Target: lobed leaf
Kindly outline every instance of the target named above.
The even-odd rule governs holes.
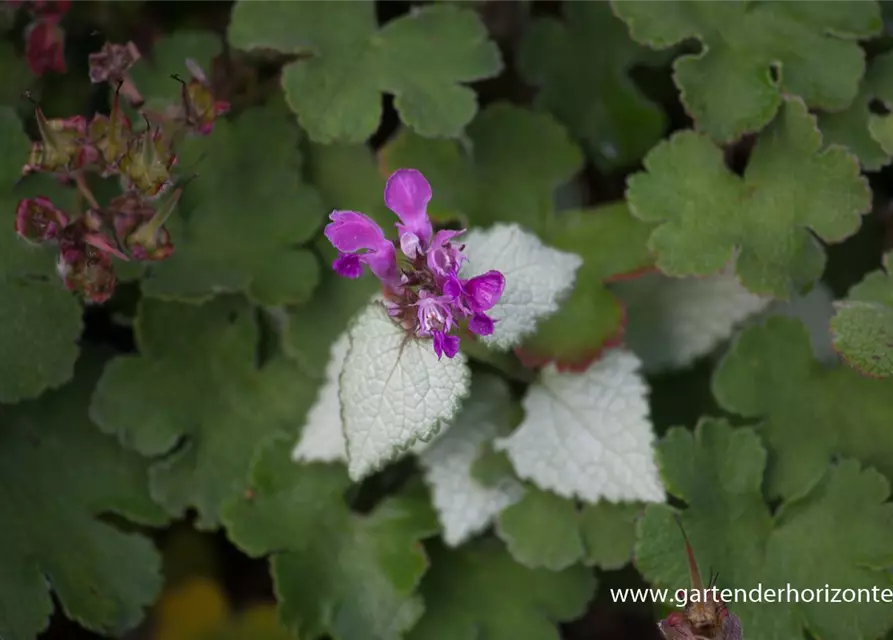
[[[186,186],[176,212],[168,225],[177,250],[170,258],[149,268],[141,288],[147,295],[169,300],[206,301],[218,292],[245,292],[256,302],[269,306],[305,302],[310,298],[320,278],[320,267],[313,253],[297,246],[310,240],[322,225],[324,209],[316,190],[301,182],[300,132],[287,115],[284,106],[274,101],[266,106],[247,110],[234,121],[219,121],[212,135],[188,140],[181,145],[180,162],[183,167],[193,167],[201,174]]]
[[[648,244],[657,256],[657,266],[669,276],[704,276],[719,273],[735,257],[737,275],[745,287],[755,294],[787,299],[811,285],[821,273],[826,257],[813,235],[828,243],[840,242],[858,230],[862,215],[871,208],[871,193],[854,157],[841,147],[822,148],[821,136],[803,101],[787,98],[777,118],[760,136],[742,178],[727,170],[721,152],[706,136],[689,131],[678,133],[656,147],[645,159],[646,171],[629,178],[627,196],[632,212],[645,221],[657,224]]]
[[[165,516],[147,495],[147,463],[136,454],[122,450],[114,440],[100,433],[87,417],[87,400],[102,367],[102,354],[88,349],[78,363],[75,378],[60,389],[48,392],[39,399],[0,407],[0,521],[0,544],[3,570],[0,574],[0,637],[15,639],[36,638],[49,624],[54,607],[51,589],[66,616],[88,629],[102,634],[121,634],[137,625],[143,617],[143,608],[153,602],[161,588],[160,559],[150,540],[136,532],[126,533],[99,518],[109,512],[143,524],[164,524]]]
[[[552,200],[555,189],[570,180],[582,167],[583,156],[562,126],[547,114],[534,112],[506,103],[496,103],[481,111],[467,129],[468,145],[455,141],[429,140],[403,129],[380,150],[379,157],[384,172],[388,174],[402,167],[414,167],[425,175],[437,196],[429,210],[434,217],[460,219],[464,226],[486,226],[498,222],[515,223],[533,232],[543,234],[553,209]]]
[[[700,129],[719,142],[730,142],[749,132],[759,131],[770,122],[789,95],[798,96],[810,107],[834,111],[845,110],[857,95],[859,82],[865,70],[864,54],[856,40],[878,34],[883,26],[877,2],[866,2],[850,6],[812,1],[792,3],[751,3],[746,0],[712,3],[683,0],[653,1],[647,2],[612,2],[613,12],[627,24],[634,40],[661,50],[694,37],[701,42],[700,53],[679,55],[674,65],[674,79],[681,92],[682,103]]]
[[[462,84],[491,77],[503,70],[496,44],[487,40],[486,30],[474,10],[446,5],[419,8],[378,28],[373,2],[333,3],[281,2],[261,5],[244,0],[234,4],[227,37],[233,46],[248,50],[264,48],[297,55],[299,59],[284,66],[281,82],[290,106],[297,114],[301,125],[315,142],[362,142],[374,133],[382,116],[381,93],[393,94],[400,119],[424,137],[457,137],[477,111],[475,92]]]
[[[295,363],[278,357],[259,366],[254,361],[259,337],[253,309],[243,298],[219,297],[202,306],[143,299],[134,325],[140,354],[119,356],[108,364],[95,390],[90,414],[103,431],[115,434],[124,445],[154,459],[150,476],[152,496],[172,515],[180,515],[191,507],[198,512],[196,526],[203,529],[216,527],[221,504],[241,487],[257,444],[272,433],[294,432],[303,421],[316,389],[316,382],[306,377]]]
[[[849,459],[824,468],[821,477],[805,493],[782,504],[772,515],[760,491],[767,454],[753,429],[733,429],[723,420],[703,419],[693,434],[681,428],[672,429],[659,445],[662,473],[671,493],[687,504],[680,517],[701,567],[708,567],[719,576],[718,589],[782,590],[782,598],[757,602],[740,597],[729,607],[741,620],[745,636],[771,640],[786,640],[803,635],[805,629],[817,637],[843,637],[865,640],[879,638],[893,625],[893,616],[888,605],[868,600],[831,606],[814,595],[828,584],[835,589],[884,589],[893,586],[893,578],[887,569],[893,559],[893,547],[887,533],[893,521],[893,508],[887,502],[890,484],[880,474]],[[636,561],[646,579],[660,587],[690,588],[683,540],[669,506],[649,505],[637,529]],[[813,602],[800,601],[784,595],[787,590],[813,590]]]
[[[714,374],[712,382],[713,392],[722,407],[743,416],[762,419],[761,431],[770,452],[765,486],[770,496],[789,498],[800,496],[820,479],[830,461],[842,456],[857,459],[878,469],[893,479],[893,436],[889,428],[889,417],[893,408],[893,380],[869,380],[845,366],[829,367],[815,360],[808,332],[801,322],[791,318],[774,317],[743,332],[733,344]]]
[[[436,532],[436,521],[426,501],[407,497],[390,497],[368,515],[352,514],[342,497],[350,482],[341,466],[316,464],[296,465],[290,460],[286,443],[276,438],[263,446],[253,466],[249,495],[233,499],[224,507],[222,516],[231,539],[253,557],[272,552],[271,569],[278,598],[280,621],[302,638],[316,638],[326,634],[346,640],[364,640],[371,637],[387,640],[400,638],[422,615],[423,605],[415,590],[429,563],[418,541]]]
[[[583,566],[574,566],[558,572],[528,569],[516,563],[497,541],[489,539],[467,544],[456,550],[448,550],[438,546],[431,551],[432,566],[422,581],[421,593],[425,603],[425,612],[420,621],[406,637],[410,640],[555,640],[559,637],[555,624],[574,619],[582,614],[595,588],[595,578]]]
[[[885,257],[883,270],[873,272],[851,290],[845,300],[836,304],[837,311],[831,323],[835,348],[851,366],[868,375],[883,378],[893,376],[893,283],[888,274],[893,262],[893,252]]]
[[[540,89],[535,104],[556,116],[583,143],[587,153],[602,171],[635,164],[660,138],[667,124],[663,111],[641,93],[628,75],[632,67],[651,58],[648,51],[631,40],[625,25],[612,15],[609,4],[601,2],[574,2],[563,6],[563,22],[551,17],[536,18],[524,33],[518,55],[519,70],[526,81]]]
[[[820,114],[819,123],[824,138],[828,143],[845,145],[859,158],[865,171],[877,171],[889,164],[893,150],[893,120],[887,115],[874,113],[874,101],[878,100],[888,109],[893,106],[893,53],[888,52],[873,59],[861,83],[859,93],[846,111]]]

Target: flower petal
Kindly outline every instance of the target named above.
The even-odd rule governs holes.
[[[384,200],[389,209],[393,211],[399,217],[403,223],[405,231],[415,233],[425,246],[431,241],[433,229],[427,213],[427,205],[432,197],[432,191],[430,185],[421,172],[414,169],[400,169],[390,176],[385,188]]]
[[[362,265],[359,256],[351,254],[341,254],[333,263],[333,270],[339,275],[351,279],[358,279],[362,273]]]
[[[468,325],[468,329],[477,335],[484,336],[490,335],[493,333],[495,324],[494,321],[483,313],[478,313],[473,316]]]
[[[496,270],[492,270],[484,274],[469,279],[465,284],[465,292],[469,299],[469,305],[475,312],[481,312],[489,310],[499,302],[505,287],[505,279],[502,273]]]
[[[330,214],[331,223],[327,225],[324,232],[327,239],[341,252],[350,253],[363,249],[378,250],[381,244],[387,242],[381,228],[369,217],[361,213],[350,211],[336,211]]]

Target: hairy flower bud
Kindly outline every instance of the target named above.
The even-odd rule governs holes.
[[[24,175],[36,172],[44,172],[66,175],[92,162],[96,157],[97,152],[90,144],[87,138],[87,122],[83,116],[48,120],[39,106],[36,111],[36,118],[42,141],[34,143],[28,160],[23,169]]]

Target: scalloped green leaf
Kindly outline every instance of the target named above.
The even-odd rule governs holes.
[[[874,1],[855,4],[826,3],[817,1],[756,3],[740,0],[707,3],[683,0],[653,2],[622,2],[615,0],[611,3],[616,15],[626,23],[634,40],[657,49],[664,49],[692,38],[700,40],[700,53],[680,55],[674,64],[674,79],[681,92],[682,101],[700,129],[719,142],[730,142],[749,132],[759,131],[771,121],[788,95],[800,96],[809,107],[835,111],[845,110],[856,96],[865,67],[864,53],[856,40],[876,35],[881,31],[882,23],[879,6]]]
[[[893,377],[893,281],[889,274],[893,264],[893,251],[885,256],[883,269],[869,274],[863,281],[851,289],[846,299],[835,304],[836,313],[831,322],[834,346],[848,364],[861,372],[874,377]]]
[[[707,136],[687,130],[659,144],[645,159],[646,170],[629,178],[627,196],[631,211],[642,220],[657,224],[648,244],[657,256],[657,267],[670,276],[704,276],[718,273],[736,257],[736,272],[744,286],[753,293],[789,299],[819,278],[825,263],[825,254],[813,234],[828,243],[840,242],[860,229],[861,215],[871,209],[871,193],[866,179],[860,175],[857,159],[842,147],[824,148],[815,120],[800,99],[787,99],[777,118],[759,137],[742,178],[727,169],[721,151]]]
[[[154,459],[150,477],[152,497],[176,517],[191,507],[198,511],[196,526],[205,530],[217,526],[220,505],[241,487],[257,444],[271,434],[298,431],[314,398],[317,385],[288,360],[277,358],[258,365],[256,359],[259,337],[254,308],[240,297],[219,297],[202,306],[145,299],[140,303],[135,329],[140,354],[119,356],[108,364],[94,394],[90,414],[104,432],[116,434],[122,443]]]
[[[600,168],[605,171],[634,164],[660,139],[667,124],[664,112],[640,92],[628,75],[634,64],[652,59],[655,55],[629,38],[626,26],[611,13],[610,6],[604,2],[571,2],[564,5],[563,22],[551,17],[537,18],[525,32],[518,54],[519,70],[526,81],[540,89],[536,104],[554,114],[583,143],[587,153]]]
[[[437,196],[431,203],[430,212],[440,218],[459,219],[463,225],[487,225],[496,222],[517,223],[541,235],[553,210],[552,200],[555,189],[570,180],[582,167],[583,155],[562,126],[549,115],[505,103],[498,103],[484,109],[469,126],[467,133],[470,144],[464,145],[458,142],[426,139],[403,129],[381,149],[379,157],[384,172],[388,174],[402,167],[414,167],[425,175]]]
[[[772,515],[760,492],[767,455],[756,433],[750,428],[733,429],[724,420],[704,419],[693,432],[680,428],[672,429],[658,446],[664,476],[672,493],[687,504],[680,517],[700,566],[719,574],[718,593],[725,589],[780,589],[784,599],[787,588],[824,591],[825,584],[834,589],[889,589],[893,584],[893,576],[887,569],[893,561],[893,542],[888,534],[893,523],[893,505],[886,503],[891,487],[881,474],[850,459],[828,467],[807,494],[782,504]],[[805,627],[815,637],[872,640],[879,638],[893,625],[893,610],[884,602],[829,603],[814,599],[812,603],[781,600],[744,601],[740,598],[728,607],[742,622],[744,637],[765,640],[788,640],[803,637]],[[690,589],[684,542],[670,506],[649,506],[637,529],[636,564],[646,579],[656,586],[673,589]]]
[[[279,603],[279,620],[302,638],[317,638],[326,634],[345,640],[398,639],[419,619],[424,605],[415,590],[429,563],[419,541],[438,532],[437,520],[426,499],[405,496],[389,497],[367,515],[352,513],[343,497],[350,483],[343,465],[296,465],[290,458],[290,441],[275,439],[263,446],[253,467],[249,489],[243,497],[235,498],[225,506],[222,515],[231,539],[252,557],[272,553],[270,564]]]
[[[595,579],[587,569],[578,565],[557,572],[529,569],[515,562],[499,542],[491,538],[470,543],[456,550],[448,550],[438,545],[431,548],[431,567],[422,581],[421,591],[425,604],[425,614],[406,637],[410,640],[553,640],[559,636],[556,624],[574,619],[582,614],[595,589]]]
[[[56,251],[54,247],[32,246],[17,236],[14,229],[15,210],[19,199],[36,195],[45,195],[64,208],[69,204],[65,190],[46,176],[33,176],[16,186],[31,145],[15,113],[10,109],[0,106],[0,147],[4,152],[0,161],[0,207],[4,212],[5,222],[0,230],[0,297],[4,302],[0,311],[0,354],[0,402],[10,402],[37,397],[46,389],[58,387],[71,379],[79,351],[77,342],[82,332],[82,306],[79,300],[66,290],[56,273],[54,265]]]
[[[143,608],[153,602],[161,589],[160,558],[149,539],[137,533],[126,533],[99,519],[110,512],[142,524],[163,524],[165,514],[150,500],[147,489],[147,461],[121,448],[113,439],[100,433],[86,416],[90,392],[101,370],[102,356],[89,350],[78,363],[76,377],[64,387],[48,392],[39,399],[0,407],[0,539],[3,570],[0,574],[0,637],[16,640],[36,638],[49,624],[54,605],[49,592],[53,591],[66,616],[98,634],[119,635],[138,624],[143,616]]]
[[[332,343],[347,329],[350,320],[381,288],[380,282],[367,272],[358,280],[351,280],[338,276],[330,267],[338,252],[324,237],[315,244],[315,248],[324,258],[320,283],[313,297],[308,303],[290,308],[282,317],[284,325],[283,341],[286,351],[299,362],[311,376],[322,380]],[[311,144],[308,165],[312,182],[319,191],[326,209],[355,210],[369,215],[385,229],[397,222],[397,217],[384,206],[383,195],[385,180],[379,173],[372,152],[363,145],[329,145]]]
[[[561,570],[581,561],[588,566],[598,565],[606,569],[619,569],[632,558],[635,518],[643,509],[642,504],[600,502],[594,505],[588,504],[580,508],[572,501],[534,487],[529,487],[522,499],[504,510],[499,516],[496,531],[516,561],[529,568],[544,568],[554,571]]]
[[[893,413],[893,380],[875,380],[866,378],[846,366],[826,367],[815,360],[807,328],[797,319],[775,317],[744,331],[733,344],[715,372],[712,383],[714,394],[723,408],[741,415],[762,420],[761,433],[766,440],[770,454],[766,485],[769,496],[793,497],[802,494],[821,477],[829,461],[840,456],[851,457],[873,466],[893,479],[893,433],[890,429],[890,417]]]
[[[562,303],[558,311],[538,323],[536,333],[520,346],[519,355],[529,364],[542,364],[555,361],[559,369],[584,370],[605,348],[618,344],[623,336],[625,317],[623,303],[606,287],[611,281],[651,266],[654,261],[646,244],[653,227],[633,217],[623,202],[591,210],[563,212],[557,215],[546,236],[546,242],[555,248],[574,253],[583,258],[583,265],[578,269],[572,292]]]
[[[893,119],[888,115],[875,114],[872,110],[874,101],[879,99],[889,110],[893,105],[893,51],[880,55],[872,60],[862,81],[858,95],[848,109],[841,112],[820,114],[819,123],[825,142],[844,145],[857,155],[866,171],[878,171],[889,163],[893,154]]]
[[[322,224],[325,212],[317,191],[302,181],[301,134],[280,101],[276,100],[265,106],[246,110],[234,121],[219,121],[211,135],[187,140],[181,146],[179,156],[182,167],[195,169],[199,175],[185,186],[178,210],[168,224],[176,249],[171,258],[150,266],[142,284],[144,294],[157,298],[201,302],[220,292],[243,292],[258,303],[271,306],[308,301],[318,283],[320,272],[318,261],[313,252],[298,246],[311,240]]]
[[[244,50],[271,49],[299,56],[284,67],[281,81],[289,103],[314,142],[362,142],[375,132],[382,116],[381,93],[393,94],[400,119],[424,137],[456,137],[474,116],[478,106],[474,92],[463,84],[495,76],[503,69],[498,47],[487,39],[486,29],[475,11],[448,5],[420,7],[378,28],[374,2],[287,2],[263,4],[242,0],[233,7],[228,33],[229,43]]]

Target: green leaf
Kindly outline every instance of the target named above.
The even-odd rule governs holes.
[[[695,37],[701,42],[701,52],[679,56],[674,65],[674,79],[681,92],[681,101],[700,129],[717,141],[727,142],[761,129],[772,120],[787,95],[800,96],[808,106],[833,111],[845,110],[857,95],[859,82],[865,69],[864,53],[855,40],[876,35],[882,26],[878,3],[868,2],[850,5],[825,3],[816,1],[791,3],[752,3],[745,0],[709,3],[680,0],[654,2],[611,2],[615,14],[626,22],[634,39],[657,49],[663,49]]]
[[[583,555],[584,549],[579,526],[579,512],[574,501],[562,498],[554,494],[530,487],[520,501],[504,510],[498,517],[497,533],[505,542],[512,556],[523,565],[533,568],[544,568],[554,571],[564,569],[576,563]]]
[[[623,304],[606,286],[611,280],[646,268],[654,263],[646,244],[653,227],[633,217],[623,202],[587,211],[563,212],[557,215],[545,241],[555,248],[577,254],[583,258],[583,265],[578,269],[573,290],[557,312],[538,323],[535,334],[522,344],[519,353],[527,363],[543,364],[554,360],[560,369],[583,370],[606,348],[622,340],[625,318]]]
[[[90,413],[104,431],[116,434],[121,442],[147,456],[157,457],[151,469],[151,493],[174,516],[193,506],[198,512],[197,527],[207,529],[217,525],[220,504],[241,487],[257,444],[271,433],[297,432],[314,397],[316,384],[299,371],[295,363],[277,358],[258,367],[254,361],[259,336],[253,308],[241,298],[222,297],[202,306],[142,300],[135,326],[140,355],[120,356],[109,363],[96,389]]]
[[[496,76],[503,68],[497,46],[487,40],[486,30],[475,11],[449,6],[419,7],[379,29],[373,2],[331,3],[283,2],[263,5],[243,0],[233,7],[228,36],[231,45],[247,50],[265,48],[298,55],[299,59],[284,66],[281,79],[288,101],[312,139],[317,142],[362,142],[377,130],[382,115],[381,92],[393,94],[400,119],[424,137],[457,137],[478,109],[474,92],[461,84]]]
[[[136,625],[143,616],[143,608],[153,602],[161,588],[160,559],[151,542],[140,534],[122,532],[98,518],[111,512],[143,524],[163,524],[165,515],[148,499],[146,462],[97,430],[87,417],[87,401],[103,363],[98,353],[87,351],[72,382],[35,400],[12,406],[0,406],[0,543],[3,570],[0,574],[0,636],[13,640],[34,638],[47,627],[54,607],[49,592],[52,588],[66,616],[97,633],[119,635]]]
[[[24,57],[18,56],[12,43],[4,39],[0,44],[0,66],[3,76],[3,82],[0,86],[0,105],[14,107],[21,103],[22,94],[33,83],[34,79]]]
[[[290,309],[284,316],[284,346],[287,352],[299,362],[309,375],[322,380],[331,347],[337,338],[346,331],[350,320],[380,289],[380,282],[368,272],[358,280],[351,280],[338,276],[330,266],[338,253],[324,237],[317,244],[318,252],[325,257],[319,286],[310,302]],[[311,144],[309,166],[313,183],[319,190],[327,210],[335,209],[361,211],[374,219],[385,229],[392,228],[398,218],[384,206],[383,195],[385,181],[379,173],[372,152],[363,145],[327,145]]]
[[[209,299],[217,292],[245,292],[256,302],[267,305],[304,302],[309,299],[318,282],[320,268],[314,253],[296,246],[310,240],[322,224],[324,210],[316,190],[301,182],[300,132],[279,102],[245,111],[233,122],[220,121],[211,135],[185,141],[179,154],[182,167],[193,167],[200,175],[185,187],[179,208],[168,225],[176,247],[173,257],[151,267],[142,284],[146,295],[167,299],[201,301]]]
[[[0,107],[0,147],[3,151],[0,161],[0,207],[4,212],[4,223],[0,231],[0,299],[4,300],[0,313],[0,354],[0,402],[11,402],[36,397],[46,389],[59,387],[72,377],[78,350],[77,342],[82,330],[82,307],[77,298],[67,291],[55,271],[56,248],[32,246],[17,236],[14,229],[15,210],[19,199],[40,195],[51,197],[60,208],[68,205],[63,188],[45,176],[34,176],[16,186],[31,145],[12,109]]]
[[[802,100],[788,99],[776,119],[760,136],[743,177],[738,177],[726,168],[722,152],[706,136],[688,131],[678,133],[656,147],[645,159],[646,171],[629,178],[627,195],[631,211],[643,220],[659,224],[648,242],[657,255],[657,267],[670,276],[710,275],[719,272],[737,255],[736,271],[743,285],[753,293],[787,299],[813,283],[822,272],[826,257],[810,231],[829,244],[841,241],[858,231],[862,215],[871,208],[871,194],[866,180],[860,176],[857,159],[840,146],[823,149],[820,135]]]
[[[841,144],[847,147],[860,158],[865,171],[878,171],[890,162],[893,151],[893,119],[888,115],[879,115],[872,112],[872,103],[879,99],[888,109],[893,107],[893,52],[880,55],[873,59],[862,81],[858,95],[849,108],[844,111],[835,113],[824,113],[819,116],[819,122],[825,142]]]
[[[529,569],[516,563],[497,540],[485,539],[454,550],[447,550],[437,545],[431,552],[432,565],[422,582],[421,590],[425,603],[425,614],[406,638],[413,640],[556,640],[559,636],[556,624],[574,619],[582,614],[595,588],[595,579],[585,567],[575,566],[559,572]]]
[[[831,322],[835,348],[851,366],[868,375],[878,377],[893,377],[893,280],[889,275],[893,262],[893,252],[885,256],[883,269],[869,274],[863,281],[851,289],[847,298],[835,304],[837,311]]]
[[[138,61],[129,72],[134,83],[146,101],[144,108],[161,111],[168,106],[182,104],[182,85],[171,76],[178,75],[185,81],[189,81],[189,71],[186,66],[186,59],[193,59],[210,79],[212,60],[222,52],[223,44],[219,36],[209,31],[182,30],[173,32],[158,40],[153,46],[149,55],[145,52],[141,52],[145,57]]]
[[[724,408],[744,416],[763,419],[762,433],[769,447],[770,457],[766,484],[770,496],[792,497],[802,494],[821,477],[829,461],[838,456],[852,457],[871,465],[893,478],[893,433],[890,429],[890,416],[893,411],[893,381],[867,379],[845,366],[827,368],[815,360],[806,328],[800,321],[776,316],[748,329],[739,336],[715,372],[712,383],[714,395]]]
[[[785,601],[787,588],[823,591],[826,584],[835,589],[883,589],[893,587],[893,576],[887,570],[893,560],[893,544],[888,533],[893,523],[893,505],[887,504],[889,484],[880,474],[849,459],[829,467],[807,495],[783,504],[773,517],[763,499],[760,487],[767,454],[752,429],[733,429],[723,420],[704,419],[693,433],[680,428],[672,429],[658,446],[664,475],[671,492],[688,505],[680,516],[701,568],[719,574],[718,590],[744,589],[781,590],[781,599],[756,602],[739,597],[729,608],[741,619],[745,637],[766,640],[786,640],[803,637],[805,626],[814,637],[862,640],[877,639],[893,624],[893,610],[883,602],[867,602],[862,591],[862,602],[830,604],[817,599],[810,603]],[[684,543],[669,506],[649,505],[637,531],[636,558],[639,569],[650,583],[672,589],[689,588]]]
[[[633,549],[635,516],[643,509],[642,505],[633,503],[614,504],[604,501],[578,509],[575,502],[529,486],[522,500],[503,510],[498,519],[496,532],[505,543],[515,560],[530,568],[544,568],[554,571],[563,569],[581,561],[588,566],[598,565],[606,569],[618,569],[630,561]]]
[[[351,513],[342,495],[351,484],[342,465],[297,465],[290,459],[290,441],[275,439],[263,446],[253,467],[249,494],[226,504],[222,516],[232,540],[252,557],[272,553],[271,568],[278,598],[280,620],[302,638],[315,638],[327,633],[344,640],[397,639],[417,621],[424,607],[415,590],[429,563],[418,541],[437,532],[437,521],[426,499],[392,497],[383,502],[368,516]]]
[[[468,128],[469,146],[453,141],[427,140],[404,129],[380,151],[381,163],[388,174],[402,167],[413,167],[421,171],[430,182],[435,195],[430,208],[431,214],[443,218],[447,212],[467,225],[483,226],[497,222],[515,222],[537,233],[543,233],[553,208],[552,201],[554,191],[573,177],[582,168],[583,156],[563,127],[545,113],[533,112],[505,103],[498,103],[482,111]]]
[[[518,55],[519,70],[527,82],[540,88],[537,105],[551,112],[584,143],[587,153],[603,171],[634,164],[659,140],[666,126],[666,117],[660,108],[642,95],[629,77],[630,68],[648,57],[649,51],[631,40],[625,25],[612,15],[610,6],[603,2],[574,2],[564,5],[564,22],[549,17],[536,19],[525,33]]]

